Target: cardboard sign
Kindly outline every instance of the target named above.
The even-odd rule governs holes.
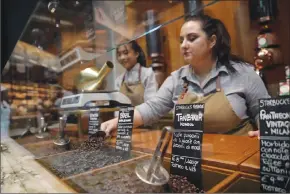
[[[130,106],[128,107],[124,107],[120,109],[118,121],[117,135],[116,142],[116,149],[121,150],[126,152],[130,152],[131,150],[131,142],[133,125],[134,111],[134,107]]]
[[[203,126],[204,118],[203,120],[204,110],[204,104],[180,104],[175,106],[175,112],[174,125],[175,131],[173,135],[172,146],[172,152],[170,172],[174,175],[178,175],[187,177],[187,179],[199,189],[203,189],[202,182],[201,159],[202,148]]]
[[[260,175],[261,191],[269,193],[281,193],[290,192],[290,97],[286,98],[264,99],[259,100],[259,109],[260,131]]]
[[[98,130],[99,132],[100,127],[99,118],[99,108],[90,108],[89,119],[88,130],[88,134],[90,135],[95,134]]]

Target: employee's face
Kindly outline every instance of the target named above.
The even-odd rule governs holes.
[[[212,53],[212,48],[214,45],[212,41],[208,38],[206,33],[203,31],[201,22],[197,21],[189,21],[184,24],[181,29],[180,36],[180,44],[181,54],[183,55],[185,62],[192,65],[199,64],[198,62],[203,60],[208,57],[211,57]]]
[[[117,51],[117,57],[118,61],[122,66],[128,70],[129,70],[134,67],[134,66],[137,62],[137,59],[139,54],[132,49],[130,44],[126,45],[124,45],[119,47]]]

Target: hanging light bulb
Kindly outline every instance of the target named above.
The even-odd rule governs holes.
[[[55,13],[56,10],[59,4],[59,1],[57,0],[53,0],[49,2],[48,5],[48,9],[51,13]]]

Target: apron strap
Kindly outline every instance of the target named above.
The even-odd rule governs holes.
[[[221,86],[220,77],[218,74],[216,81],[216,89],[214,91],[210,92],[207,94],[204,95],[206,96],[212,93],[219,92],[221,91]],[[186,77],[185,77],[183,78],[182,78],[184,82],[183,85],[183,93],[181,94],[185,94],[188,90],[189,81],[188,81]]]
[[[141,82],[141,69],[142,69],[141,65],[140,65],[138,73],[140,74],[138,76],[139,82]],[[126,73],[125,73],[122,80],[122,85],[125,80],[125,77]]]
[[[216,91],[219,92],[221,91],[221,86],[220,77],[218,74],[216,81]]]

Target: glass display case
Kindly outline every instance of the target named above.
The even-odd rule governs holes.
[[[262,140],[245,134],[209,133],[197,130],[185,136],[176,130],[162,153],[156,151],[163,139],[162,129],[166,126],[175,127],[175,109],[169,110],[156,122],[135,127],[129,122],[130,133],[124,134],[131,140],[126,152],[116,149],[123,131],[121,126],[107,138],[91,135],[100,130],[100,125],[116,116],[120,121],[124,106],[131,107],[135,99],[121,92],[121,88],[128,72],[142,80],[141,70],[126,69],[126,64],[131,59],[123,59],[120,49],[124,47],[128,55],[128,45],[134,43],[140,49],[135,57],[138,61],[141,54],[145,63],[144,67],[147,76],[151,76],[144,84],[150,85],[153,79],[156,86],[155,95],[160,95],[164,90],[158,91],[168,79],[175,75],[171,73],[187,65],[185,52],[181,49],[183,42],[181,29],[187,16],[201,14],[206,14],[223,22],[231,38],[228,43],[231,48],[231,52],[249,62],[249,66],[259,75],[271,96],[264,96],[268,98],[279,97],[279,83],[289,83],[289,49],[290,18],[286,7],[290,6],[289,1],[271,1],[279,11],[261,13],[260,7],[250,1],[180,0],[148,1],[143,0],[101,1],[88,0],[84,1],[40,0],[35,7],[1,75],[1,190],[5,192],[68,192],[101,193],[146,193],[193,192],[258,193],[262,191],[260,160]],[[157,153],[161,164],[170,177],[165,184],[149,184],[143,181],[136,172],[136,167],[146,161],[153,161]],[[272,47],[261,47],[261,34],[276,31],[279,42]],[[290,184],[290,163],[281,159],[281,163],[286,172],[277,178],[284,183],[282,191],[289,192]],[[186,147],[188,142],[198,142],[196,155],[185,155],[192,153]],[[274,54],[274,59],[267,61],[259,53],[263,48]],[[283,92],[286,105],[285,117],[288,123],[290,119],[288,108],[290,104],[289,95]],[[289,159],[290,145],[289,138],[285,137],[285,157]],[[231,103],[235,103],[235,95],[245,98],[242,93],[232,94],[228,91],[227,96],[233,97]],[[144,89],[138,97],[147,100],[145,96],[153,91]],[[177,151],[176,144],[181,139],[184,151]],[[199,162],[195,170],[185,172],[184,168],[195,169],[193,163],[195,159]],[[172,174],[186,178],[176,178],[173,183]],[[290,134],[289,127],[280,133]],[[264,4],[264,10],[272,8],[268,4]],[[271,26],[271,30],[265,31],[265,25]],[[3,100],[9,107],[2,108]],[[180,91],[173,91],[181,93],[184,85],[180,85]],[[138,87],[133,87],[133,91],[139,91]],[[178,159],[186,161],[180,165]],[[174,170],[175,166],[180,166],[179,170]],[[211,106],[219,106],[218,102]]]

